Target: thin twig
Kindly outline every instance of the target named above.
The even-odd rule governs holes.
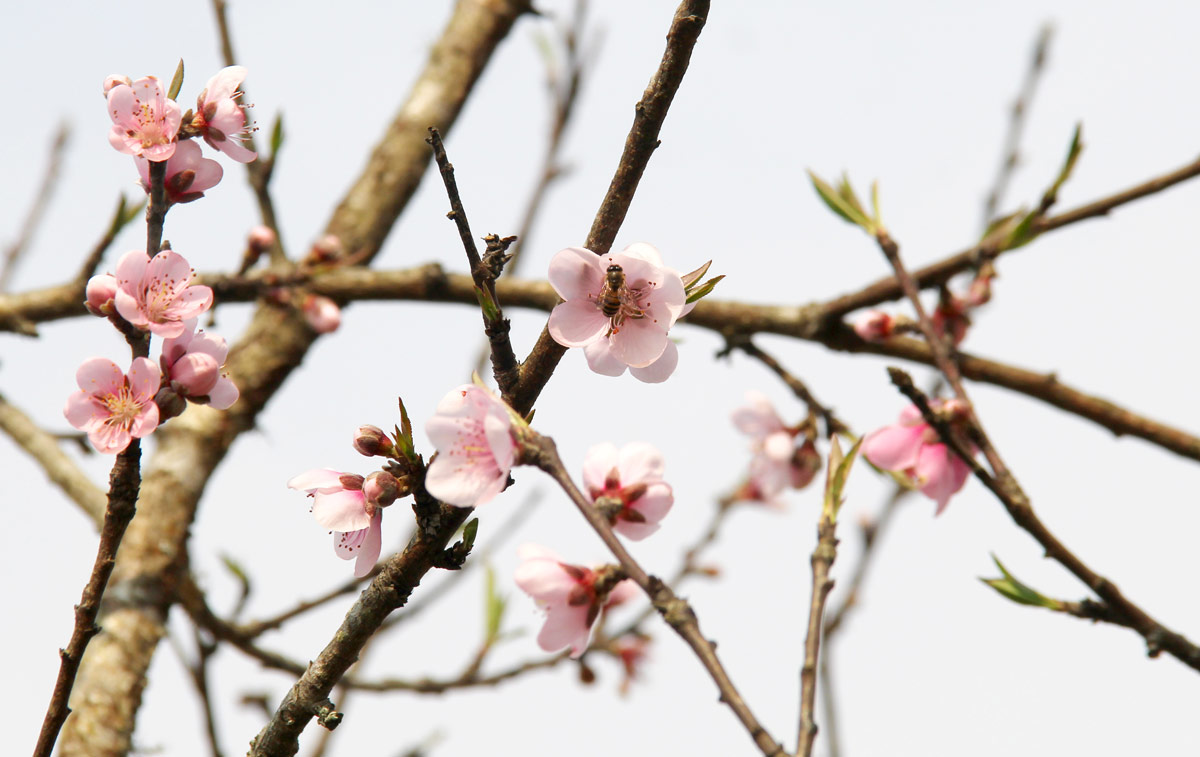
[[[551,476],[563,489],[616,559],[628,578],[632,579],[646,594],[665,621],[692,649],[720,691],[720,701],[728,705],[765,757],[785,754],[782,746],[774,740],[749,709],[726,672],[716,653],[716,646],[701,634],[697,617],[689,604],[675,595],[669,586],[659,578],[649,575],[625,549],[605,519],[577,488],[562,464],[552,439],[540,436],[523,451],[531,457],[530,462]]]
[[[801,699],[799,723],[797,757],[810,757],[818,730],[814,715],[816,699],[817,674],[822,632],[822,619],[826,600],[835,583],[828,576],[837,555],[836,515],[830,508],[826,507],[821,510],[818,523],[818,541],[810,559],[812,570],[812,584],[803,663],[801,670]],[[829,465],[831,477],[837,462],[831,454]]]
[[[911,490],[896,486],[878,515],[871,523],[862,525],[861,533],[863,546],[854,570],[839,604],[832,611],[828,612],[824,625],[824,634],[827,647],[842,626],[848,615],[858,604],[858,600],[867,572],[882,536],[901,503]]]
[[[1053,26],[1047,23],[1041,27],[1036,40],[1030,62],[1017,97],[1011,106],[1009,122],[1002,150],[1002,157],[991,189],[988,193],[983,212],[983,229],[987,228],[996,218],[1010,182],[1020,161],[1020,144],[1030,109],[1045,67],[1049,46],[1053,36]]]
[[[69,141],[70,129],[65,121],[58,126],[51,144],[45,170],[32,202],[16,238],[5,250],[0,260],[0,293],[7,290],[22,255],[27,252],[34,235],[48,207],[58,182],[63,154]]]
[[[449,216],[455,223],[466,254],[484,322],[484,327],[491,349],[493,374],[503,399],[511,404],[513,392],[519,378],[519,366],[509,338],[510,322],[505,318],[496,294],[495,281],[507,260],[506,251],[512,240],[488,235],[488,260],[480,259],[455,180],[453,167],[448,158],[438,130],[434,127],[429,127],[429,141],[451,204]]]
[[[692,51],[707,19],[709,0],[684,0],[677,9],[667,37],[667,46],[660,64],[635,108],[634,122],[627,136],[624,149],[613,178],[586,240],[585,247],[600,255],[608,252],[624,219],[649,160],[659,143],[659,134],[671,103],[687,69]],[[551,337],[545,327],[533,349],[521,366],[519,384],[510,405],[521,415],[528,413],[566,350]]]
[[[728,339],[728,349],[736,348],[757,359],[779,376],[798,399],[804,403],[812,414],[821,416],[825,424],[827,436],[850,432],[849,427],[836,417],[832,410],[819,402],[802,381],[788,370],[771,355],[762,350],[748,337],[737,335]]]

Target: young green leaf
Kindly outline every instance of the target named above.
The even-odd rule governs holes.
[[[276,117],[272,128],[270,141],[271,157],[273,161],[278,153],[284,142],[285,136],[283,125],[283,117],[281,112]]]
[[[688,304],[693,303],[701,299],[711,293],[716,284],[723,279],[726,275],[719,275],[707,281],[703,284],[693,289],[688,295],[686,301]]]
[[[1043,595],[1017,579],[1009,572],[996,556],[992,555],[993,560],[1002,574],[1002,578],[988,579],[979,579],[1006,598],[1019,604],[1042,607],[1054,610],[1062,610],[1062,602]]]
[[[865,229],[870,229],[871,225],[865,215],[847,203],[834,188],[810,170],[808,174],[813,185],[819,196],[833,212],[849,223],[859,226]]]
[[[167,94],[167,98],[173,100],[177,100],[184,80],[184,61],[180,59],[176,70],[169,86]]]

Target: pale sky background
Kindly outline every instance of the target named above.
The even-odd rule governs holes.
[[[1078,120],[1087,146],[1058,208],[1071,208],[1188,163],[1196,154],[1200,109],[1194,3],[1055,2],[716,3],[616,247],[647,240],[682,271],[713,258],[719,298],[796,305],[852,291],[888,272],[871,240],[832,216],[809,188],[806,167],[832,178],[845,169],[861,187],[879,178],[884,219],[913,269],[974,242],[1013,100],[1041,24],[1057,29],[1007,205],[1034,204],[1056,171]],[[1200,678],[1171,657],[1149,660],[1136,633],[1008,604],[976,580],[995,574],[989,552],[1047,595],[1082,599],[1084,587],[1042,554],[980,485],[972,481],[937,520],[930,500],[913,497],[887,535],[859,608],[833,648],[844,755],[1196,754]],[[351,576],[286,479],[311,467],[371,471],[348,443],[358,423],[392,426],[400,393],[420,427],[444,392],[467,379],[480,339],[478,314],[465,307],[398,303],[348,308],[341,330],[321,342],[214,476],[193,529],[192,562],[218,608],[228,609],[236,590],[218,555],[232,554],[254,575],[249,619],[273,613]],[[1194,349],[1197,181],[1060,232],[999,260],[995,296],[962,347],[971,352],[1058,375],[1062,381],[1187,430],[1199,431]],[[108,73],[169,76],[185,58],[184,108],[221,64],[211,14],[204,4],[8,4],[0,14],[0,68],[7,71],[7,116],[0,141],[0,243],[12,240],[40,176],[55,123],[65,119],[74,130],[56,200],[14,284],[20,290],[62,282],[100,235],[119,192],[139,193],[131,159],[109,148],[101,84]],[[441,4],[350,0],[333,4],[241,0],[230,14],[260,127],[284,111],[288,137],[273,186],[285,240],[294,255],[310,245],[404,96],[448,14]],[[618,698],[616,665],[597,659],[598,683],[581,688],[571,665],[486,690],[434,697],[400,694],[351,696],[331,754],[394,756],[437,732],[443,739],[433,754],[754,754],[756,750],[684,644],[654,623],[653,661],[627,698]],[[1197,465],[998,388],[969,386],[987,427],[1049,527],[1081,557],[1167,626],[1200,640]],[[804,409],[770,373],[743,356],[715,362],[716,336],[679,325],[681,366],[665,385],[592,375],[578,351],[568,354],[538,404],[537,428],[553,437],[576,475],[591,443],[647,440],[663,449],[677,504],[658,535],[631,548],[650,571],[669,575],[750,458],[727,418],[749,388],[766,392],[791,423]],[[795,748],[800,663],[820,487],[816,487],[789,495],[785,513],[746,506],[735,513],[706,559],[721,566],[721,579],[683,587],[747,701],[775,738]],[[20,450],[0,438],[4,644],[5,753],[27,754],[37,734],[97,540],[92,528]],[[590,15],[604,39],[562,156],[574,170],[553,189],[526,253],[522,275],[539,278],[556,250],[582,243],[616,162],[635,104],[660,57],[674,2],[605,0]],[[548,21],[525,18],[500,48],[447,144],[475,232],[514,233],[541,157],[548,112],[534,36]],[[517,486],[480,510],[480,547],[528,495],[544,495],[530,523],[491,558],[510,605],[505,627],[527,632],[498,649],[486,670],[542,655],[533,638],[541,618],[510,580],[518,542],[538,541],[579,564],[604,560],[599,541],[542,473],[518,470]],[[127,362],[123,341],[98,318],[44,325],[40,340],[0,334],[0,392],[54,432],[69,429],[61,414],[77,364],[96,353]],[[371,648],[370,676],[455,676],[483,634],[481,570],[421,621]],[[892,421],[905,403],[887,381],[883,362],[772,337],[760,341],[861,433]],[[256,217],[240,166],[222,158],[226,179],[203,200],[171,211],[165,235],[200,271],[230,270]],[[167,642],[157,653],[134,741],[141,750],[170,755],[206,755],[199,707]],[[440,182],[426,180],[376,262],[388,269],[435,261],[466,270]],[[244,693],[265,693],[274,708],[293,680],[223,649],[213,667],[223,750],[239,755],[264,722],[261,712],[237,703]],[[879,510],[887,485],[863,466],[851,478],[835,577],[845,584],[860,549],[852,524]],[[350,597],[261,640],[301,661],[316,657],[352,601]],[[546,315],[514,312],[514,345],[525,355]],[[399,547],[411,519],[401,501],[385,517],[384,549]],[[235,342],[249,309],[222,306],[216,330]],[[137,223],[111,249],[106,266],[145,237]],[[112,458],[95,455],[80,462],[102,483]],[[189,622],[175,609],[171,628],[190,650]]]

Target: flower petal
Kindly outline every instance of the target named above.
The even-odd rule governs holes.
[[[593,446],[586,452],[583,468],[583,477],[586,493],[598,490],[604,490],[607,477],[610,471],[618,465],[619,456],[617,447],[613,443],[605,442]]]
[[[601,338],[609,327],[610,319],[603,314],[594,301],[586,299],[571,299],[556,306],[551,312],[547,326],[549,332],[556,342],[567,347],[578,347],[585,346]]]
[[[668,338],[663,354],[650,365],[642,367],[630,367],[630,373],[639,380],[646,383],[659,383],[663,382],[672,375],[678,364],[678,350],[676,344]]]
[[[342,490],[334,492],[314,494],[312,513],[318,524],[324,528],[336,531],[349,532],[367,528],[370,524],[370,517],[367,512],[362,490]]]
[[[871,433],[864,439],[861,449],[863,455],[873,464],[882,469],[904,471],[913,468],[917,463],[923,442],[925,426],[886,426]]]
[[[589,367],[592,371],[601,375],[612,376],[620,376],[626,371],[627,365],[614,356],[612,352],[610,340],[606,339],[599,339],[586,346],[584,351]]]
[[[286,484],[288,488],[312,492],[323,491],[327,493],[345,488],[341,484],[341,472],[330,469],[312,469],[293,477]]]
[[[604,271],[601,270],[600,257],[585,248],[572,247],[561,250],[555,254],[550,263],[547,276],[551,285],[562,299],[569,301],[574,300],[586,301],[588,297],[597,295],[604,284]]]

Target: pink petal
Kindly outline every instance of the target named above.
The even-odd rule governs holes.
[[[767,397],[759,392],[751,390],[745,393],[746,405],[736,408],[732,415],[732,420],[734,424],[740,431],[757,439],[761,439],[776,431],[782,430],[783,424]]]
[[[314,497],[312,513],[320,527],[336,531],[349,532],[367,528],[370,524],[370,517],[367,512],[361,490],[342,490],[337,492],[323,493],[318,492]]]
[[[257,157],[257,153],[247,148],[234,138],[228,138],[217,145],[217,148],[231,159],[241,163],[248,163],[254,161]]]
[[[132,288],[140,284],[151,261],[142,250],[131,250],[123,255],[119,260],[114,270],[114,274],[118,281],[120,286],[124,288]]]
[[[674,502],[673,491],[669,484],[660,481],[649,486],[645,494],[636,500],[632,508],[645,517],[648,523],[657,523],[663,519],[672,507]]]
[[[240,393],[235,383],[227,377],[223,376],[218,379],[216,384],[208,393],[209,400],[208,404],[215,409],[222,410],[229,408],[238,400]]]
[[[618,265],[622,267],[627,286],[632,289],[638,289],[653,290],[662,280],[666,274],[664,269],[643,259],[629,256],[623,253],[615,253],[601,257],[599,266],[603,275],[610,265]],[[598,289],[592,291],[593,295],[598,294]]]
[[[170,311],[171,315],[180,322],[178,329],[180,334],[185,328],[182,322],[199,316],[211,307],[213,300],[213,293],[210,287],[200,285],[189,286],[175,299]]]
[[[88,431],[88,439],[98,451],[104,454],[116,454],[124,450],[129,444],[132,438],[129,430],[122,425],[112,424],[99,424]]]
[[[626,579],[617,583],[610,593],[605,604],[606,608],[613,607],[631,600],[640,595],[641,590],[633,580]]]
[[[612,354],[619,360],[629,366],[640,367],[648,366],[662,355],[668,342],[665,323],[657,323],[649,318],[642,319],[626,319],[619,332],[612,334],[609,338]]]
[[[296,476],[289,480],[286,484],[288,488],[312,492],[321,491],[326,493],[343,489],[344,487],[341,482],[342,473],[331,469],[312,469]]]
[[[883,469],[897,471],[904,471],[914,467],[917,463],[923,442],[925,427],[892,425],[883,427],[869,434],[862,443],[861,452],[872,464]]]
[[[77,370],[76,375],[77,384],[81,390],[89,394],[102,396],[115,394],[123,388],[125,375],[116,364],[106,358],[96,357],[84,361]]]
[[[678,364],[678,349],[674,342],[668,339],[662,355],[650,365],[642,367],[630,367],[630,373],[637,379],[646,383],[659,383],[663,382],[672,375]]]
[[[342,560],[354,559],[366,540],[369,529],[361,529],[356,531],[347,532],[333,531],[334,553]]]
[[[245,67],[236,65],[223,68],[209,79],[205,87],[205,101],[213,101],[232,97],[246,76],[248,71]]]
[[[572,247],[561,250],[555,254],[550,263],[547,276],[551,285],[562,299],[567,301],[578,300],[586,301],[588,297],[597,295],[604,284],[604,273],[601,269],[599,256],[584,248]]]
[[[174,364],[171,370],[171,381],[179,383],[189,396],[207,395],[214,387],[219,377],[219,367],[215,360],[209,355],[193,353],[189,353]]]
[[[378,560],[381,550],[381,526],[382,510],[377,510],[372,518],[372,520],[356,562],[354,576],[360,578],[366,576],[372,569]]]
[[[94,424],[102,422],[109,414],[106,408],[102,405],[88,392],[74,392],[69,396],[64,411],[64,416],[73,427],[82,430],[89,430]]]
[[[511,469],[515,455],[516,445],[513,439],[511,428],[512,422],[505,409],[495,406],[491,406],[483,422],[485,436],[495,464],[499,471],[507,473]]]
[[[139,357],[133,360],[128,376],[131,391],[134,398],[141,402],[150,402],[161,386],[161,373],[159,367],[153,362],[146,358]]]
[[[587,345],[584,349],[589,368],[597,374],[611,376],[621,376],[628,366],[613,355],[610,340],[606,339],[599,339]]]
[[[944,511],[951,497],[963,487],[970,472],[969,467],[943,444],[927,444],[922,451],[914,472],[924,485],[920,491],[937,502],[936,515]]]
[[[648,483],[662,480],[665,464],[662,456],[658,449],[646,442],[631,442],[620,449],[618,467],[623,488],[642,483]]]
[[[586,491],[601,490],[605,489],[606,480],[609,472],[618,465],[619,456],[617,447],[611,443],[605,442],[591,447],[586,453],[583,468],[583,479]]]
[[[621,253],[625,255],[643,260],[657,267],[663,267],[663,260],[659,251],[652,245],[642,242],[636,242],[627,246]]]
[[[129,430],[130,435],[136,438],[142,438],[150,434],[156,429],[160,419],[160,414],[157,405],[150,400],[142,409],[141,413],[133,420]]]
[[[591,626],[587,624],[588,606],[574,607],[564,606],[555,608],[549,612],[537,639],[539,646],[547,652],[557,651],[568,645],[571,649],[571,658],[578,658],[586,651],[591,635]]]
[[[762,442],[762,451],[765,456],[773,460],[783,462],[790,461],[794,453],[795,447],[791,434],[781,430],[768,435]]]
[[[494,460],[490,466],[477,458],[456,454],[452,449],[439,454],[428,467],[425,482],[427,492],[444,503],[459,506],[472,507],[486,503],[502,490],[507,480],[507,473],[495,468]]]
[[[601,338],[608,329],[610,321],[597,306],[595,302],[587,299],[572,299],[558,305],[552,310],[547,326],[549,332],[556,342],[566,347],[576,347],[585,346]]]

